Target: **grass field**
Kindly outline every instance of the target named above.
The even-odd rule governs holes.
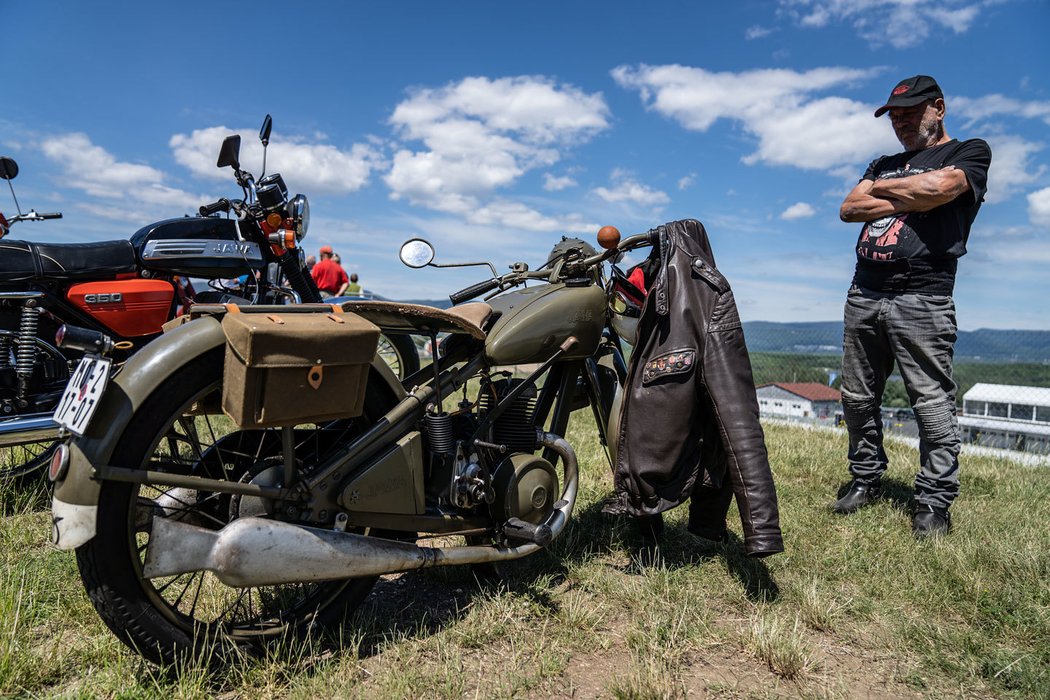
[[[1050,470],[988,457],[965,456],[962,495],[953,510],[956,531],[943,540],[919,543],[911,537],[907,509],[917,457],[913,449],[894,443],[886,500],[848,518],[833,516],[825,508],[844,481],[845,435],[778,425],[767,426],[767,443],[778,488],[787,552],[762,562],[745,559],[738,536],[722,546],[698,540],[684,531],[684,509],[672,510],[661,546],[646,549],[623,524],[600,514],[600,503],[610,490],[609,469],[593,433],[581,419],[570,433],[584,472],[575,522],[550,550],[504,567],[503,583],[478,583],[468,569],[438,570],[387,577],[347,625],[334,648],[317,640],[272,649],[265,660],[247,659],[217,672],[195,667],[157,670],[123,647],[98,618],[80,586],[73,555],[54,550],[46,543],[49,526],[48,496],[43,489],[1,492],[4,517],[0,526],[0,696],[296,698],[333,697],[534,698],[559,697],[662,698],[666,697],[813,698],[903,697],[1050,698]],[[735,511],[730,514],[731,531],[740,533]]]

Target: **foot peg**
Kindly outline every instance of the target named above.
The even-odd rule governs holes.
[[[553,539],[553,533],[550,527],[546,524],[535,525],[516,518],[511,518],[503,526],[503,534],[507,537],[513,539],[523,540],[534,543],[542,547],[549,545]]]

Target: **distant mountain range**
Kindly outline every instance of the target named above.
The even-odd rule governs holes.
[[[743,323],[748,348],[752,352],[782,352],[812,354],[842,354],[843,323],[839,321],[784,323],[761,321],[752,321]],[[982,329],[971,331],[959,331],[955,351],[955,358],[974,361],[1003,362],[1050,363],[1050,331]],[[450,306],[448,299],[438,300],[411,300],[406,302],[446,308]]]
[[[1050,331],[979,329],[974,331],[960,331],[955,348],[956,359],[1003,362],[1050,363]],[[839,322],[785,323],[754,321],[744,323],[745,336],[750,352],[830,353],[841,354],[843,324]]]

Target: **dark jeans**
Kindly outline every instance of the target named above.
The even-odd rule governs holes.
[[[889,465],[883,446],[883,427],[880,408],[885,385],[896,361],[915,414],[919,433],[920,469],[915,479],[916,502],[947,508],[958,494],[960,437],[955,406],[956,385],[952,377],[953,346],[957,336],[955,308],[952,297],[937,295],[878,293],[854,285],[848,292],[844,315],[844,348],[842,382],[842,399],[844,418],[849,434],[849,466],[851,474],[858,480],[871,481],[880,477]]]

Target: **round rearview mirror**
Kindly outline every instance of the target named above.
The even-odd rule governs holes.
[[[435,252],[433,246],[426,240],[419,238],[415,238],[407,241],[403,244],[400,250],[399,256],[402,262],[407,266],[414,268],[421,268],[430,264],[434,257]]]
[[[268,145],[272,127],[272,119],[271,115],[267,114],[264,119],[263,123],[260,130],[259,137],[261,142],[264,147]]]
[[[7,156],[0,157],[0,178],[7,180],[11,180],[16,177],[19,171],[18,166],[15,160]]]

